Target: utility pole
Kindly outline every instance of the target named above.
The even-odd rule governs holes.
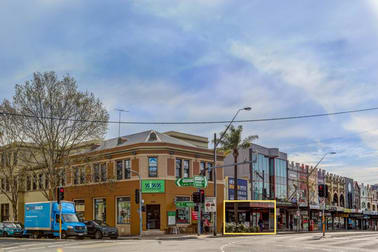
[[[215,166],[216,168],[217,154],[216,148],[217,146],[217,142],[216,133],[214,133],[214,163],[213,167],[214,185],[214,195],[216,204],[216,208],[214,213],[213,214],[214,218],[213,223],[213,235],[216,236],[217,236],[217,182],[216,184],[217,179],[216,175],[216,171]]]
[[[316,169],[323,159],[329,154],[336,154],[336,152],[328,152],[323,155],[323,156],[318,162],[312,169],[309,173],[309,171],[310,170],[306,169],[306,175],[307,193],[307,198],[308,216],[308,231],[310,231],[311,212],[310,205],[310,197],[309,195],[310,191],[309,178]]]

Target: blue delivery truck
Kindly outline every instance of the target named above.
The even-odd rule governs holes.
[[[39,238],[43,236],[52,237],[59,237],[60,213],[59,204],[55,201],[48,201],[50,202],[45,202],[25,203],[24,231],[24,235],[35,238]],[[85,224],[80,222],[79,221],[76,215],[75,206],[73,202],[61,201],[62,209],[62,238],[66,238],[70,236],[83,237],[87,234],[87,230]]]

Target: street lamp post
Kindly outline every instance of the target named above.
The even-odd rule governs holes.
[[[219,139],[219,141],[217,141],[216,137],[216,133],[214,133],[214,167],[216,166],[217,156],[216,148],[221,141],[225,135],[227,131],[231,125],[234,121],[240,111],[244,110],[246,111],[250,111],[251,109],[251,107],[246,107],[244,108],[238,109],[238,110],[224,131]],[[215,202],[217,202],[217,182],[216,184],[217,178],[216,173],[216,169],[213,169],[214,188],[214,192]],[[213,232],[214,236],[218,235],[217,234],[217,206],[215,209],[214,215]],[[237,181],[233,183],[236,184],[236,186],[233,187],[237,190],[237,182]]]
[[[311,211],[310,208],[310,199],[309,192],[310,188],[309,183],[309,178],[316,169],[318,166],[324,159],[328,154],[336,154],[336,152],[328,152],[323,155],[323,156],[318,162],[313,169],[309,172],[307,171],[306,181],[307,187],[307,198],[308,216],[308,231],[310,231]],[[323,211],[323,217],[322,219],[323,221],[324,219],[324,208]],[[324,221],[323,224],[324,226]]]

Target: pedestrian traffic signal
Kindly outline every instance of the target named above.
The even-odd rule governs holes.
[[[325,188],[324,187],[325,193],[324,197],[327,198],[328,198],[328,185],[325,184],[324,186]]]
[[[205,193],[203,189],[201,189],[200,192],[200,203],[205,203]]]
[[[324,197],[324,184],[320,184],[319,186],[318,184],[318,193],[319,197]]]
[[[320,184],[319,186],[318,184],[318,193],[319,197],[322,197],[327,198],[328,196],[328,185],[324,184]]]
[[[140,196],[139,189],[135,189],[135,203],[138,204],[139,204],[140,200]]]
[[[60,201],[63,200],[64,200],[64,188],[62,187],[58,187],[57,190],[56,196],[57,200],[57,203],[60,204]]]
[[[200,203],[201,202],[200,193],[201,192],[193,192],[192,196],[194,204],[195,203]]]

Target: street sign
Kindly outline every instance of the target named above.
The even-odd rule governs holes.
[[[176,212],[174,211],[169,211],[167,212],[168,214],[168,226],[172,226],[176,225]]]
[[[176,207],[194,207],[195,203],[191,201],[176,201],[175,203]]]
[[[205,204],[204,202],[205,208],[205,212],[209,213],[212,212],[216,212],[216,198],[214,197],[206,197],[205,200]]]
[[[207,178],[204,176],[194,176],[194,187],[199,188],[206,188],[208,183]]]
[[[208,183],[207,178],[203,176],[195,176],[192,178],[180,178],[176,179],[176,185],[179,187],[191,187],[202,188],[206,188]]]
[[[176,180],[176,185],[180,187],[184,187],[193,186],[194,182],[194,179],[192,178],[179,178],[177,179]]]

